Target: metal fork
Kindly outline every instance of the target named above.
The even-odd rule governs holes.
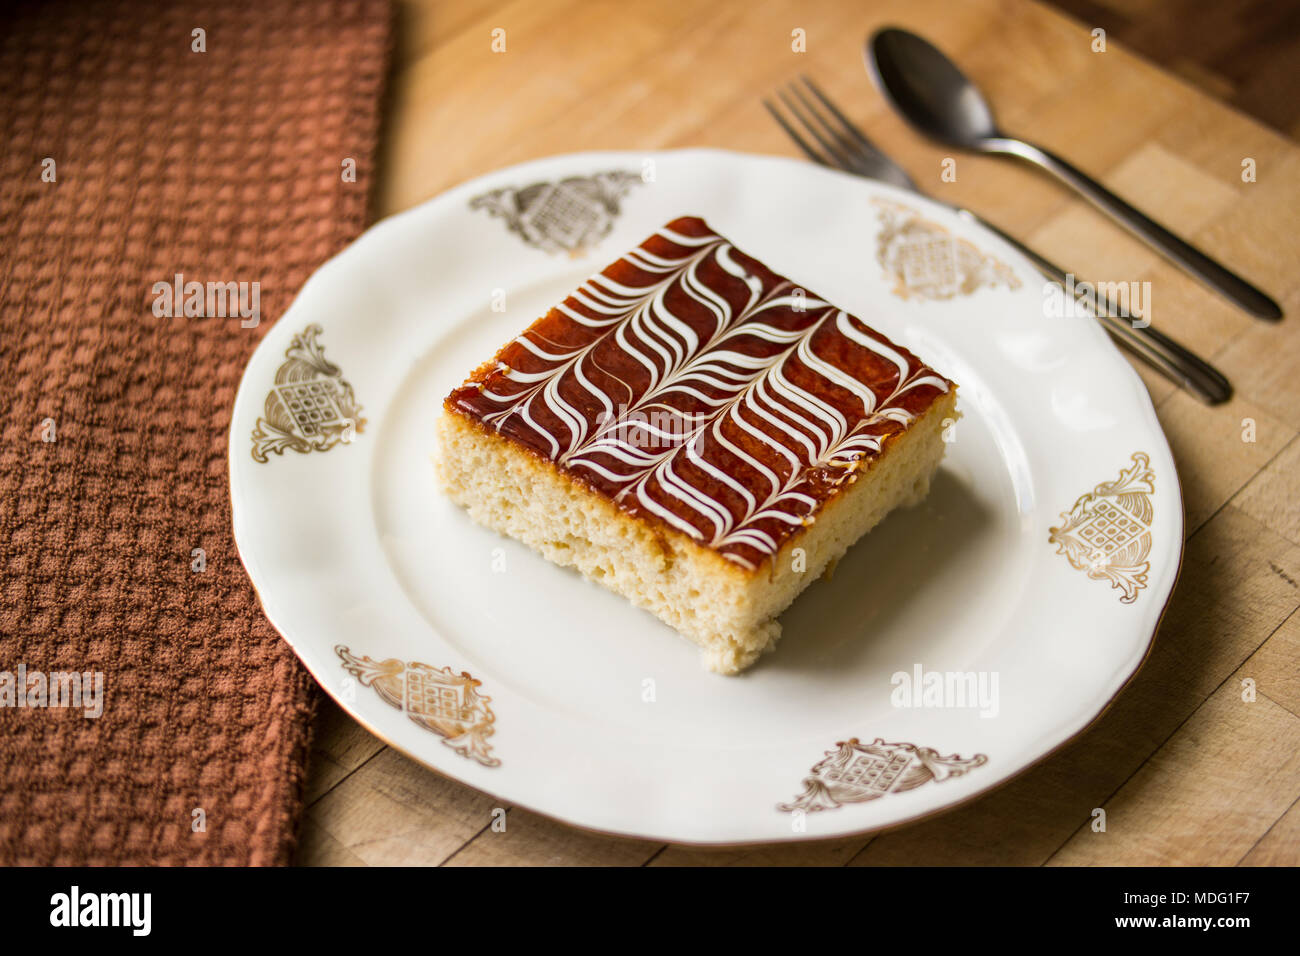
[[[770,100],[762,101],[773,117],[809,158],[818,163],[924,195],[905,170],[886,155],[806,76],[801,77],[803,88],[794,82],[777,94],[795,123],[790,122]],[[1216,369],[1172,339],[1146,325],[1121,316],[1118,309],[1107,298],[1088,292],[1096,287],[1074,281],[1061,268],[969,210],[945,203],[958,215],[993,232],[1028,258],[1046,277],[1066,288],[1079,290],[1078,297],[1101,322],[1108,332],[1122,345],[1207,404],[1219,404],[1231,397],[1232,387],[1226,378]],[[812,145],[796,127],[797,122],[818,145]]]

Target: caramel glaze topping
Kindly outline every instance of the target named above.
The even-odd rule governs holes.
[[[675,529],[746,569],[754,570],[815,517],[820,507],[953,384],[910,353],[732,246],[699,218],[677,218],[586,283],[500,351],[446,398],[445,405],[524,446],[634,516]]]

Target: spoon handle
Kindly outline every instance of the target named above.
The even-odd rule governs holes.
[[[1051,173],[1180,267],[1252,315],[1265,320],[1278,321],[1283,315],[1276,302],[1260,290],[1172,233],[1061,157],[1045,149],[1020,140],[998,137],[983,144],[988,151],[1010,154],[1030,162]]]
[[[1215,368],[1178,343],[1149,326],[1138,324],[1121,316],[1119,309],[1105,296],[1097,295],[1095,301],[1086,295],[1080,297],[1117,342],[1205,403],[1214,406],[1228,400],[1233,391],[1229,381]],[[1082,284],[1072,283],[1064,270],[997,227],[968,210],[957,208],[957,214],[995,233],[1022,253],[1048,278],[1066,287],[1088,288]]]

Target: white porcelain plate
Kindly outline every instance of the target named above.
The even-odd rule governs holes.
[[[791,160],[692,149],[688,152],[567,154],[484,176],[376,226],[317,272],[250,359],[232,414],[230,461],[235,540],[267,615],[326,690],[379,738],[432,768],[523,807],[581,827],[666,841],[732,843],[822,838],[894,825],[970,799],[1013,776],[1087,727],[1142,663],[1178,573],[1183,536],[1182,501],[1171,455],[1141,381],[1091,318],[1051,316],[1037,272],[1003,242],[917,196]],[[730,678],[703,671],[695,648],[645,611],[471,522],[435,490],[430,460],[441,399],[471,370],[568,292],[673,217],[699,214],[738,247],[884,332],[960,383],[960,418],[927,502],[889,517],[784,614],[781,644],[743,676]]]

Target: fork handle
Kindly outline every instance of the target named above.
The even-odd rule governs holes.
[[[1118,310],[1109,298],[1098,295],[1096,307],[1089,309],[1118,343],[1207,404],[1216,405],[1228,400],[1232,394],[1232,385],[1218,370],[1178,343],[1149,326],[1120,316]],[[993,232],[1024,255],[1048,278],[1069,288],[1069,277],[1064,270],[994,225],[968,210],[956,209],[958,215]],[[1089,297],[1083,293],[1078,293],[1080,300],[1085,302]]]

